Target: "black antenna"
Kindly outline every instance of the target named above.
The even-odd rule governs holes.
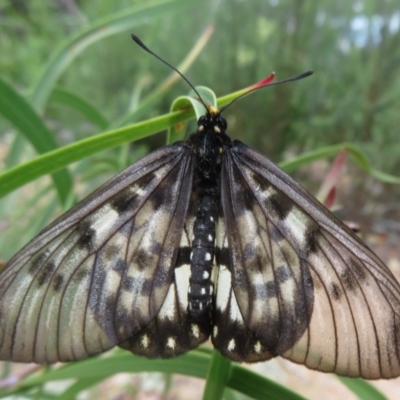
[[[208,113],[208,107],[203,100],[199,93],[196,89],[186,77],[175,67],[163,59],[147,47],[136,35],[132,34],[131,35],[132,39],[143,49],[155,57],[163,63],[168,66],[182,77],[194,91],[197,95],[198,96],[201,103],[202,103]]]
[[[273,73],[266,78],[259,82],[254,85],[253,86],[250,90],[242,94],[234,99],[229,103],[227,105],[220,109],[220,113],[221,112],[230,106],[236,101],[249,94],[255,91],[263,88],[267,86],[271,86],[280,84],[288,82],[295,81],[305,78],[313,74],[313,70],[309,70],[293,77],[286,78],[275,82],[272,82],[272,81],[274,77],[275,73]]]

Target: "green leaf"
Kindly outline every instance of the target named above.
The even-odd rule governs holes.
[[[352,378],[342,377],[336,377],[346,386],[362,400],[387,400],[387,397],[385,396],[377,389],[371,384],[365,380]]]
[[[45,153],[57,147],[54,135],[47,127],[28,102],[21,96],[9,85],[0,78],[0,113],[7,119],[20,131],[39,153]],[[67,169],[53,173],[52,175],[60,200],[64,204],[72,189],[72,179]]]
[[[279,163],[279,166],[286,171],[289,172],[296,170],[302,166],[317,160],[323,159],[337,155],[341,149],[345,149],[346,151],[362,169],[377,179],[386,183],[396,184],[400,184],[400,177],[387,174],[374,169],[366,155],[355,145],[347,142],[339,144],[325,147],[305,153],[291,160]]]
[[[56,87],[52,92],[50,97],[50,101],[62,104],[71,108],[79,112],[95,125],[102,129],[106,129],[109,125],[109,123],[102,113],[98,110],[86,100],[79,96],[65,89],[60,87]]]
[[[136,140],[149,136],[179,122],[185,121],[193,117],[194,113],[192,109],[187,111],[168,114],[146,121],[141,122],[130,126],[114,130],[88,138],[82,140],[41,155],[32,160],[25,163],[9,169],[0,175],[0,197],[43,175],[57,171],[72,163],[99,152],[120,145],[129,141]]]
[[[72,362],[55,370],[50,370],[43,373],[28,377],[20,382],[19,386],[9,391],[1,391],[0,396],[10,395],[24,389],[31,388],[53,380],[74,379],[94,381],[103,377],[122,372],[136,373],[141,372],[159,372],[174,373],[205,379],[210,363],[210,355],[205,352],[195,350],[179,357],[167,360],[152,360],[135,356],[128,352],[117,349],[109,357],[94,357],[78,362]],[[223,373],[228,387],[255,399],[267,399],[303,400],[304,398],[281,385],[234,363],[231,366],[231,374]],[[224,365],[222,368],[226,371]]]
[[[181,96],[176,99],[173,103],[171,107],[171,112],[193,108],[196,115],[197,120],[203,115],[205,115],[206,111],[203,105],[199,100],[197,95],[192,89],[188,96]],[[167,144],[172,143],[178,140],[183,140],[186,126],[185,124],[177,124],[170,127],[167,136]],[[210,105],[216,108],[217,101],[216,97],[213,91],[206,87],[200,86],[196,87],[196,89],[205,103]]]
[[[80,379],[68,388],[64,393],[60,394],[57,396],[57,400],[66,400],[75,399],[78,394],[82,391],[87,389],[99,383],[108,377],[107,375],[100,375],[94,378],[82,379]]]
[[[48,64],[44,70],[30,101],[38,111],[43,109],[52,90],[59,77],[77,56],[88,46],[104,38],[130,29],[138,24],[147,22],[151,18],[166,15],[164,14],[178,9],[181,13],[184,8],[200,2],[200,0],[163,0],[157,1],[147,2],[108,16],[89,25],[89,26],[68,38],[57,46],[53,53]],[[127,35],[127,45],[130,39]]]
[[[281,399],[290,400],[305,400],[305,398],[299,394],[285,387],[274,381],[268,379],[250,370],[235,364],[232,368],[231,375],[228,384],[230,388],[258,400],[283,400]]]
[[[215,350],[214,349],[206,381],[206,385],[203,394],[203,400],[213,399],[214,400],[218,400],[223,398],[224,391],[231,374],[232,362],[221,355],[222,354]]]

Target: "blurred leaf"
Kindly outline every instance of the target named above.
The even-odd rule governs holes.
[[[137,107],[129,110],[126,114],[111,125],[116,127],[123,126],[133,121],[134,118],[138,118],[141,114],[154,104],[155,101],[161,99],[163,94],[177,82],[184,79],[177,73],[173,71],[168,77],[149,94],[142,99]],[[196,59],[213,34],[214,30],[214,26],[209,26],[202,34],[185,58],[176,68],[183,74],[185,74]],[[172,110],[176,112],[176,109]]]
[[[224,357],[216,350],[214,350],[212,356],[209,369],[207,375],[206,383],[205,388],[203,392],[203,400],[213,399],[214,400],[218,400],[223,398],[224,391],[227,384],[229,380],[231,374],[232,362]]]
[[[364,170],[372,176],[381,181],[394,184],[400,184],[400,177],[398,177],[375,170],[366,156],[358,147],[350,143],[343,143],[325,147],[305,153],[288,161],[280,162],[279,166],[286,171],[289,172],[296,170],[302,166],[317,160],[323,159],[337,155],[341,149],[345,149],[348,154],[352,156],[355,162]]]
[[[39,156],[32,160],[7,170],[0,175],[0,197],[1,197],[21,186],[43,175],[57,171],[72,163],[83,159],[98,152],[120,145],[129,141],[136,140],[149,136],[170,126],[173,124],[187,120],[193,117],[193,110],[186,110],[188,111],[168,114],[143,122],[90,137],[55,150]]]
[[[92,23],[84,29],[70,37],[58,45],[44,70],[33,94],[31,100],[32,103],[37,110],[42,110],[44,107],[52,89],[59,77],[74,59],[88,46],[104,38],[130,29],[138,24],[147,22],[151,18],[165,15],[165,13],[177,10],[182,11],[184,7],[190,6],[199,2],[201,0],[159,0],[139,4],[129,9],[105,17]]]
[[[76,110],[97,126],[102,129],[106,129],[109,125],[109,123],[102,113],[98,110],[86,100],[79,96],[65,89],[60,87],[56,87],[52,92],[50,97],[50,101],[62,104]]]
[[[335,158],[329,170],[325,175],[323,181],[319,190],[316,196],[315,196],[326,208],[330,209],[333,205],[336,195],[336,188],[340,179],[340,177],[344,167],[346,158],[346,153],[344,149],[341,149]]]
[[[368,382],[364,380],[344,377],[340,377],[336,377],[355,394],[356,394],[359,399],[364,400],[387,400],[387,397],[382,394],[378,389]]]
[[[29,377],[20,382],[18,388],[0,392],[1,397],[15,393],[53,380],[78,379],[83,382],[79,384],[85,389],[85,380],[89,384],[106,376],[108,377],[121,372],[160,372],[173,373],[205,379],[210,363],[210,356],[199,351],[194,350],[182,356],[167,360],[152,360],[135,356],[128,352],[118,350],[106,357],[94,357],[77,362],[72,362],[57,369],[49,370],[39,375]],[[226,383],[228,387],[253,398],[263,400],[267,399],[303,400],[304,398],[281,385],[236,364],[232,364],[231,373]]]
[[[53,134],[47,127],[25,99],[21,96],[9,85],[0,78],[0,113],[7,119],[20,131],[39,153],[44,153],[58,147]],[[57,190],[61,202],[64,204],[72,188],[72,179],[67,170],[62,170],[52,174],[53,180]]]

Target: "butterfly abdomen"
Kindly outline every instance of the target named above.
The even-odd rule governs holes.
[[[192,251],[190,256],[191,270],[191,277],[188,297],[190,314],[193,321],[199,321],[210,318],[210,307],[212,303],[213,285],[211,278],[212,269],[215,253],[215,222],[218,216],[220,200],[221,146],[220,139],[216,133],[208,128],[193,135],[191,139],[196,165],[194,179],[194,189],[197,200],[197,209],[193,231]]]

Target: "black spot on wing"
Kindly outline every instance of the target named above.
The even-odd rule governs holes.
[[[279,230],[277,226],[274,226],[270,227],[269,232],[269,234],[271,238],[274,242],[278,242],[282,241],[285,237],[282,233],[280,229],[283,229],[283,225],[281,225]]]
[[[129,187],[124,190],[118,194],[113,197],[110,203],[110,206],[119,214],[121,214],[134,208],[137,203],[138,197],[136,193],[133,193],[130,187]]]
[[[162,244],[154,240],[151,244],[149,249],[152,254],[155,255],[160,255],[161,251],[162,253],[163,248]]]
[[[258,185],[260,186],[260,190],[264,191],[268,191],[271,185],[270,184],[266,179],[257,173],[253,172],[251,176],[252,180],[255,182],[256,186]]]
[[[171,278],[170,273],[174,270],[168,266],[160,266],[153,278],[153,287],[158,288],[170,283]]]
[[[399,354],[400,352],[400,317],[396,314],[394,314],[393,322],[391,328],[390,337],[390,341],[391,343],[395,343],[397,347],[397,354]],[[392,349],[390,349],[390,353],[392,353]]]
[[[191,247],[187,246],[183,247],[180,247],[178,251],[175,267],[181,267],[179,266],[190,264],[190,256],[192,251]]]
[[[28,272],[29,274],[34,275],[39,269],[43,264],[47,258],[47,256],[46,252],[44,252],[33,258],[29,267]]]
[[[268,202],[270,203],[270,207],[275,211],[280,219],[283,220],[285,219],[291,210],[293,206],[293,202],[287,197],[278,192],[277,192],[268,197]]]
[[[111,266],[112,270],[122,276],[122,275],[124,272],[128,267],[128,266],[125,260],[121,258],[117,258],[119,259],[114,260],[111,262]]]
[[[341,279],[344,285],[347,290],[352,291],[356,290],[357,286],[357,282],[351,270],[350,269],[346,269],[340,276]]]
[[[313,298],[314,288],[314,282],[310,272],[309,266],[305,264],[307,263],[302,262],[301,265],[303,285],[304,290],[308,293],[311,294],[312,292],[312,296]]]
[[[78,226],[78,231],[80,236],[77,242],[77,246],[81,248],[84,248],[90,251],[92,249],[93,245],[96,235],[96,231],[90,227],[90,222],[88,221],[82,221]]]
[[[352,258],[350,260],[350,266],[352,270],[360,281],[364,281],[365,280],[367,276],[366,273],[365,268],[362,263],[359,260]]]
[[[287,265],[283,265],[279,267],[278,267],[275,272],[275,278],[278,283],[283,283],[291,277],[291,273],[290,269]]]
[[[111,262],[119,255],[120,251],[120,247],[114,244],[110,244],[104,248],[104,258],[107,262]]]
[[[148,252],[146,250],[142,249],[137,249],[134,253],[132,259],[132,263],[133,263],[138,266],[139,269],[141,270],[146,267],[147,263],[148,265],[149,259],[150,257]]]
[[[334,299],[338,301],[340,300],[342,293],[339,287],[336,283],[332,283],[331,288],[331,293]]]
[[[246,245],[243,251],[243,256],[245,260],[253,259],[253,258],[257,257],[257,251],[254,245],[252,244],[246,244]]]
[[[233,175],[232,179],[234,186],[233,188],[234,190],[236,207],[238,212],[248,210],[252,210],[254,206],[257,202],[257,200],[245,179],[244,178],[238,168],[233,168]],[[244,208],[241,210],[242,206]]]
[[[305,251],[306,255],[315,254],[318,250],[318,242],[320,234],[320,230],[317,224],[313,222],[309,221],[308,224],[309,224],[306,230],[305,235]]]
[[[49,261],[41,268],[39,273],[37,277],[37,281],[39,286],[42,286],[48,282],[56,266],[56,265],[53,261]]]
[[[61,274],[57,274],[53,279],[53,287],[54,291],[59,292],[64,282],[64,278]]]
[[[90,270],[87,268],[80,268],[73,276],[74,283],[75,282],[80,282],[86,278],[90,275]]]
[[[268,281],[266,287],[267,293],[267,297],[270,298],[275,298],[277,295],[276,286],[274,281]]]
[[[244,188],[239,192],[237,193],[238,197],[237,200],[238,204],[239,204],[243,205],[246,210],[253,210],[254,207],[257,202],[257,201],[250,189],[246,190],[246,188]]]
[[[141,290],[140,291],[142,296],[150,296],[152,292],[153,286],[152,281],[149,279],[147,279],[142,282]]]
[[[216,250],[215,256],[217,265],[222,266],[220,265],[226,266],[229,270],[230,262],[229,249],[225,247],[223,248],[221,248],[217,247]]]
[[[171,190],[171,186],[175,183],[175,180],[176,174],[173,174],[166,179],[162,180],[154,191],[149,198],[149,200],[154,208],[154,210],[156,210],[162,207],[166,203],[166,199],[168,199],[168,194]]]
[[[122,281],[122,289],[127,290],[125,291],[131,292],[133,290],[134,286],[134,279],[131,277],[129,277],[125,276]]]
[[[139,202],[140,198],[137,193],[137,188],[146,188],[156,176],[152,173],[149,173],[137,181],[134,186],[130,186],[123,190],[119,193],[113,197],[110,203],[111,207],[120,214],[127,211],[130,211],[136,208]]]

